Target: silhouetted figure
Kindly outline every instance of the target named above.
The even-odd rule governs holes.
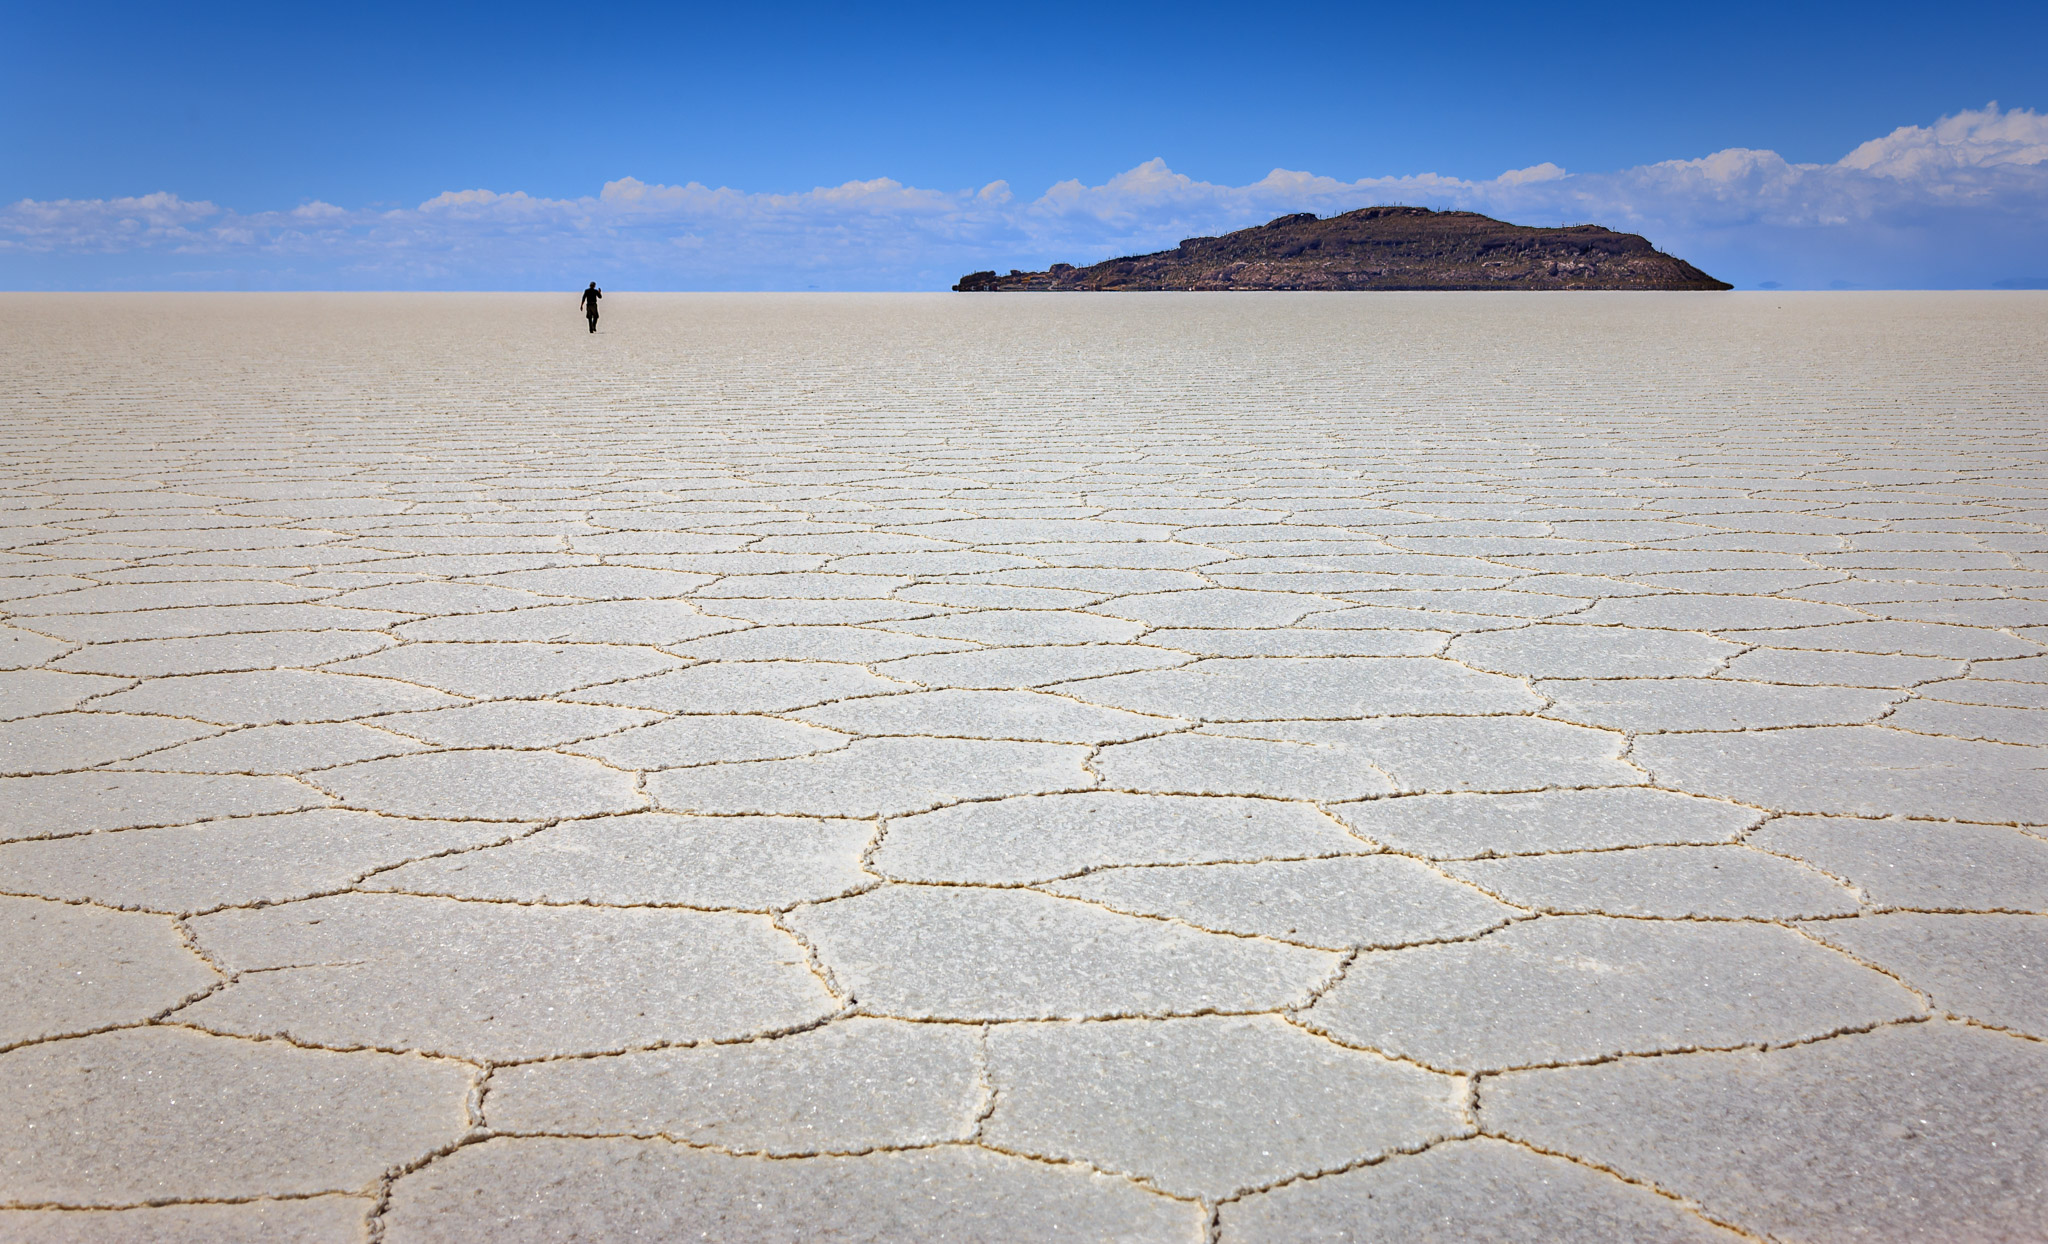
[[[599,315],[598,303],[602,296],[601,291],[593,280],[583,293],[581,299],[581,304],[587,319],[590,333],[596,332]]]

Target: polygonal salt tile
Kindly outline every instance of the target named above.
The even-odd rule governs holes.
[[[861,574],[786,572],[760,575],[728,574],[714,583],[698,590],[697,597],[707,602],[720,598],[744,597],[836,599],[865,599],[884,598],[915,581],[907,577]]]
[[[2041,1235],[2043,1151],[2048,1147],[2048,1045],[1959,1025],[1922,1022],[1785,1048],[1622,1060],[1594,1066],[1516,1072],[1486,1081],[1481,1096],[1481,1122],[1491,1132],[1581,1159],[1700,1205],[1706,1215],[1775,1239],[2018,1240]]]
[[[1565,572],[1589,576],[1611,576],[1639,583],[1709,594],[1765,593],[1841,578],[1839,572],[1818,572],[1798,557],[1784,554],[1734,552],[1708,549],[1628,548],[1597,552],[1514,557],[1516,563],[1533,569]]]
[[[1081,591],[1057,588],[1020,587],[984,582],[919,583],[898,593],[898,599],[963,610],[1017,608],[1080,609],[1112,594],[1105,591]]]
[[[1174,718],[1140,715],[1034,691],[945,689],[846,701],[795,713],[802,720],[850,733],[874,736],[904,735],[1068,743],[1111,743],[1187,727],[1188,723]]]
[[[1132,641],[1147,628],[1141,623],[1078,612],[1054,610],[981,610],[949,616],[884,624],[886,629],[908,634],[997,645],[1042,645],[1117,644]]]
[[[1042,889],[1132,914],[1174,918],[1211,931],[1266,937],[1327,948],[1386,947],[1472,936],[1503,925],[1520,913],[1469,887],[1451,881],[1413,859],[1384,855],[1192,866],[1109,867],[1075,879],[1045,884]]]
[[[930,813],[893,820],[872,859],[875,870],[900,880],[988,884],[1026,883],[1073,875],[1109,865],[1211,862],[1364,853],[1372,850],[1311,806],[1258,799],[1136,795],[1117,792],[1085,792],[968,803]]]
[[[158,1199],[236,1199],[363,1190],[392,1168],[422,1160],[460,1138],[469,1128],[465,1110],[471,1069],[454,1063],[376,1052],[341,1053],[207,1035],[172,1026],[150,1026],[34,1045],[0,1055],[0,1152],[6,1155],[0,1195],[14,1204],[127,1205]]]
[[[16,601],[7,610],[19,618],[48,614],[85,614],[118,613],[186,606],[301,603],[332,595],[328,592],[263,581],[218,581],[208,582],[107,584],[35,599]]]
[[[1612,625],[1693,631],[1720,631],[1737,628],[1805,627],[1833,622],[1858,620],[1861,614],[1838,605],[1768,596],[1676,594],[1600,600],[1574,620],[1590,625]]]
[[[1963,663],[1952,660],[1914,656],[1874,655],[1854,652],[1798,651],[1761,647],[1734,658],[1721,670],[1719,677],[1734,680],[1801,685],[1833,685],[1881,688],[1913,686],[1918,683],[1956,678],[1965,672]]]
[[[159,713],[227,724],[256,725],[348,720],[382,712],[436,708],[461,702],[439,691],[389,679],[294,669],[282,669],[235,673],[203,674],[157,678],[95,701],[94,708],[109,712]]]
[[[1132,543],[1078,542],[1068,541],[1011,545],[1005,551],[1019,556],[1032,558],[1044,565],[1078,567],[1090,569],[1117,568],[1160,571],[1212,566],[1229,558],[1230,554],[1221,548],[1164,541]]]
[[[698,601],[698,607],[712,620],[736,619],[761,625],[818,625],[851,626],[913,618],[929,617],[941,612],[933,607],[892,599],[815,599],[759,597],[737,597]],[[727,630],[738,624],[728,621]]]
[[[309,1198],[222,1203],[194,1203],[91,1210],[0,1210],[0,1239],[13,1244],[108,1244],[112,1241],[146,1240],[153,1244],[356,1244],[367,1236],[367,1220],[377,1204],[373,1198],[330,1195]]]
[[[399,816],[493,820],[540,820],[637,810],[646,805],[629,774],[588,759],[546,751],[464,750],[420,753],[321,771],[309,778],[350,806]]]
[[[1310,618],[1306,625],[1369,636],[1380,633],[1399,635],[1421,632],[1469,633],[1518,627],[1524,623],[1520,618],[1391,607],[1377,604],[1368,604]],[[1441,648],[1449,640],[1439,634],[1431,636]],[[1351,593],[1354,598],[1367,599],[1371,593]]]
[[[743,817],[691,818],[659,812],[568,822],[490,849],[425,859],[369,877],[363,888],[465,898],[557,903],[582,902],[620,906],[662,905],[763,910],[839,896],[875,881],[860,868],[860,853],[875,831],[869,822]]]
[[[234,904],[274,903],[344,888],[371,870],[427,856],[504,841],[525,827],[487,822],[420,821],[339,810],[319,810],[211,821],[193,824],[0,845],[0,889],[67,900],[186,914]]]
[[[0,722],[74,709],[96,696],[121,689],[129,683],[123,679],[36,669],[0,673]]]
[[[424,745],[371,727],[349,723],[316,723],[252,727],[152,752],[108,767],[116,769],[209,773],[291,774],[419,751]]]
[[[783,712],[846,698],[911,690],[907,684],[878,677],[858,665],[820,662],[712,662],[669,673],[591,688],[576,695],[579,701],[697,714]]]
[[[424,581],[381,585],[345,592],[330,598],[327,603],[337,606],[395,611],[417,615],[442,616],[496,612],[548,603],[547,598],[530,592],[480,584],[439,581]]]
[[[1939,585],[1906,580],[1850,579],[1808,589],[1800,592],[1801,598],[1846,604],[1873,616],[1893,616],[1895,612],[1890,606],[1915,601],[1952,603],[1999,596],[2003,590],[1995,586],[1969,585]]]
[[[943,574],[976,574],[1036,566],[1032,559],[1008,553],[982,553],[931,540],[926,546],[868,553],[853,553],[832,559],[824,567],[848,574],[910,574],[921,578]]]
[[[23,600],[93,586],[94,580],[68,575],[16,575],[10,573],[0,577],[0,601]],[[13,571],[19,564],[9,564],[6,568]]]
[[[2048,912],[2048,841],[2001,826],[1842,818],[1786,817],[1771,821],[1747,840],[1754,847],[1804,860],[1862,890],[1876,905],[1954,910],[2011,910]]]
[[[707,660],[764,661],[770,660],[827,661],[863,664],[893,660],[921,654],[951,652],[971,647],[961,642],[895,634],[868,627],[848,626],[761,626],[671,645],[678,653],[691,658]]]
[[[227,1033],[280,1036],[326,1046],[408,1049],[499,1061],[612,1051],[661,1042],[730,1039],[802,1026],[837,1009],[796,943],[759,915],[670,909],[549,907],[464,902],[395,894],[351,894],[197,917],[189,926],[207,954],[241,976],[235,983],[178,1013],[181,1021]]]
[[[1204,656],[1255,657],[1439,656],[1447,641],[1444,635],[1419,630],[1320,630],[1296,628],[1217,630],[1163,629],[1147,632],[1146,644]]]
[[[1305,1004],[1342,961],[1336,953],[1199,931],[1179,925],[1117,914],[1092,905],[1023,890],[891,885],[858,896],[794,910],[787,921],[812,945],[842,991],[866,1013],[917,1019],[985,1020],[1100,1017],[1273,1010]]]
[[[891,553],[957,551],[962,547],[958,543],[888,532],[849,530],[826,532],[820,526],[807,534],[778,534],[758,540],[750,546],[754,551],[774,553],[819,554],[841,557]],[[835,511],[835,517],[843,518],[856,511]]]
[[[625,600],[569,604],[539,605],[509,612],[428,619],[393,628],[395,633],[411,641],[516,642],[652,645],[671,644],[738,629],[744,624],[723,618],[707,617],[689,603],[673,600]]]
[[[861,740],[835,751],[790,759],[743,762],[662,771],[646,779],[646,789],[661,806],[675,811],[700,813],[868,817],[901,815],[955,802],[1048,791],[1085,789],[1094,785],[1094,777],[1083,766],[1086,750],[1077,746],[1001,741],[884,738]]]
[[[1931,623],[1866,620],[1783,630],[1729,631],[1729,639],[1780,649],[1805,649],[1974,660],[2040,655],[2042,646],[1989,628],[1954,626]]]
[[[1195,794],[1265,795],[1281,798],[1327,801],[1355,799],[1392,793],[1396,789],[1392,780],[1368,760],[1344,747],[1268,740],[1232,738],[1196,733],[1153,738],[1103,749],[1090,764],[1108,786],[1127,789]]]
[[[1537,683],[1538,691],[1554,698],[1545,715],[1585,724],[1638,732],[1738,730],[1803,725],[1860,724],[1875,720],[1900,698],[1901,692],[1880,689],[1775,685],[1723,679],[1664,678],[1608,680],[1556,680]]]
[[[1743,1237],[1702,1220],[1666,1197],[1583,1165],[1490,1138],[1478,1136],[1310,1181],[1294,1182],[1220,1206],[1221,1240],[1226,1244],[1297,1244],[1302,1241],[1398,1240],[1410,1244],[1465,1244],[1481,1240],[1503,1244],[1542,1244],[1544,1240],[1658,1241],[1664,1244],[1736,1244]]]
[[[1973,677],[1985,679],[2006,680],[2040,683],[2048,683],[2048,655],[2007,659],[1994,662],[1975,662],[1971,671]]]
[[[743,534],[708,534],[655,527],[643,530],[611,531],[596,535],[571,535],[566,539],[570,549],[576,553],[595,556],[617,556],[621,565],[633,565],[632,558],[642,556],[661,557],[741,551],[753,538]],[[622,514],[607,515],[605,526],[612,526]],[[669,516],[661,516],[655,522],[682,522]]]
[[[1153,627],[1286,627],[1313,613],[1349,608],[1349,602],[1293,593],[1252,591],[1222,588],[1205,588],[1188,591],[1118,597],[1092,607],[1092,612],[1137,621]]]
[[[687,663],[653,648],[578,644],[496,643],[420,643],[409,644],[333,666],[339,672],[369,674],[431,686],[470,697],[532,697],[671,671]]]
[[[1035,566],[1039,563],[1029,558],[1012,554],[971,551],[930,550],[856,555],[834,558],[826,567],[834,572],[908,575],[920,577],[1002,571],[1006,569]]]
[[[647,555],[635,557],[630,564],[652,566],[714,576],[745,579],[752,583],[780,578],[791,581],[789,595],[803,595],[804,580],[817,578],[803,573],[821,566],[829,559],[822,555],[801,555],[741,550],[725,553]],[[748,528],[760,530],[759,526],[749,523]]]
[[[1262,737],[1340,749],[1383,770],[1401,791],[1487,790],[1510,791],[1542,787],[1638,784],[1643,773],[1618,758],[1624,742],[1617,734],[1533,718],[1412,716],[1349,721],[1278,721],[1211,727],[1207,733]]]
[[[1761,820],[1763,814],[1732,804],[1643,787],[1547,791],[1524,794],[1435,794],[1339,805],[1330,810],[1360,835],[1398,850],[1444,859],[1515,855],[1631,846],[1726,843]]]
[[[1029,688],[1072,679],[1176,666],[1192,659],[1188,654],[1135,645],[1075,645],[984,649],[919,656],[877,664],[873,669],[883,676],[929,686],[995,689]]]
[[[1965,739],[1993,741],[2034,746],[2048,746],[2048,710],[1937,702],[1922,699],[1909,701],[1886,719],[1886,724],[1900,730]]]
[[[2018,627],[2048,623],[2048,600],[2022,599],[1938,599],[1919,601],[1901,600],[1866,609],[1867,612],[1899,620],[1954,623],[1984,627]]]
[[[372,719],[376,727],[409,735],[439,746],[466,748],[537,748],[589,739],[659,720],[659,715],[651,711],[542,700],[511,700],[420,712],[389,715]]]
[[[1511,580],[1507,569],[1468,559],[1442,558],[1419,554],[1382,554],[1356,556],[1234,559],[1229,566],[1208,567],[1208,577],[1223,586],[1248,589],[1316,593],[1334,597],[1351,598],[1387,590],[1485,588],[1501,587]],[[1342,560],[1349,568],[1321,571],[1319,565]]]
[[[1061,684],[1054,689],[1077,698],[1134,711],[1215,721],[1255,721],[1279,718],[1350,718],[1382,714],[1528,712],[1541,704],[1519,681],[1466,669],[1447,661],[1427,658],[1211,658],[1173,669],[1126,674]]]
[[[1185,571],[1099,564],[1090,566],[1066,566],[1005,572],[989,578],[998,584],[1088,592],[1107,596],[1145,593],[1212,586],[1199,576]]]
[[[1279,523],[1288,521],[1290,512],[1280,509],[1258,509],[1227,507],[1215,504],[1212,500],[1164,496],[1121,498],[1130,504],[1114,504],[1097,517],[1117,521],[1146,521],[1166,523],[1195,523],[1221,527],[1243,524]]]
[[[1480,1071],[1547,1063],[1582,1062],[1625,1054],[1799,1040],[1919,1014],[1919,1001],[1892,980],[1822,948],[1786,928],[1761,924],[1625,920],[1588,916],[1557,916],[1519,923],[1475,941],[1366,952],[1302,1020],[1339,1040],[1445,1069]]]
[[[103,830],[186,823],[208,817],[249,816],[325,806],[330,801],[316,790],[291,778],[112,772],[100,771],[0,779],[0,842]]]
[[[1741,650],[1737,645],[1705,636],[1661,630],[1541,623],[1520,629],[1464,636],[1453,641],[1447,653],[1451,658],[1480,668],[1541,678],[1600,678],[1698,676],[1710,673]]]
[[[1333,1170],[1472,1131],[1458,1107],[1458,1080],[1331,1044],[1271,1016],[1211,1016],[1176,1020],[1004,1025],[989,1031],[989,1074],[997,1092],[996,1109],[983,1130],[988,1142],[1001,1150],[1132,1174],[1173,1195],[1214,1199],[1293,1177]]]
[[[494,1075],[487,1108],[489,1122],[497,1131],[558,1134],[666,1136],[726,1150],[792,1156],[966,1141],[974,1130],[984,1091],[977,1081],[977,1033],[966,1026],[855,1018],[787,1036],[754,1042],[637,1052],[606,1058],[556,1061],[505,1068]]]
[[[357,545],[359,549],[393,553],[414,553],[432,556],[435,574],[484,573],[491,559],[510,556],[548,557],[560,548],[557,537],[537,532],[518,532],[510,529],[464,531],[478,524],[462,523],[434,527],[375,531]]]
[[[1047,542],[1099,542],[1120,544],[1168,539],[1173,529],[1165,525],[1124,523],[1076,518],[1033,517],[1029,518],[978,518],[950,520],[916,525],[914,534],[974,545],[994,545]]]
[[[737,761],[778,759],[808,755],[843,747],[852,741],[852,736],[774,717],[723,714],[676,717],[598,739],[567,749],[596,757],[624,768],[651,770]]]
[[[2005,914],[1961,915],[1899,912],[1804,924],[1809,934],[1883,968],[1929,996],[1937,1008],[1958,1016],[2020,1032],[2038,1039],[2048,1039],[2048,995],[2041,987],[2048,970],[2048,916]]]
[[[93,644],[72,653],[56,663],[55,668],[128,677],[157,677],[173,675],[238,672],[288,667],[311,667],[379,651],[393,642],[389,637],[369,631],[284,631]]]
[[[1443,535],[1427,534],[1426,530],[1419,532],[1394,532],[1386,538],[1395,547],[1429,554],[1478,558],[1495,558],[1604,551],[1612,546],[1608,541],[1566,538],[1559,536],[1524,534],[1493,534]]]
[[[513,1244],[561,1239],[680,1238],[715,1223],[722,1239],[796,1242],[816,1237],[822,1223],[839,1224],[867,1239],[959,1241],[965,1244],[1036,1244],[1053,1236],[1134,1244],[1199,1244],[1206,1221],[1199,1206],[1152,1193],[1124,1179],[960,1146],[852,1156],[785,1158],[744,1157],[657,1140],[497,1138],[462,1149],[396,1181],[384,1223],[392,1241],[487,1239]]]
[[[220,733],[219,727],[171,717],[129,715],[112,712],[66,712],[0,723],[0,775],[22,776],[85,769]]]
[[[18,897],[0,897],[0,945],[7,947],[5,965],[0,967],[0,1046],[142,1021],[172,1008],[216,984],[220,978],[182,942],[170,920],[162,917]]]
[[[1965,704],[1993,705],[2014,708],[2048,709],[2048,684],[1999,680],[1985,677],[1959,679],[1919,686],[1916,690],[1920,699]]]
[[[361,609],[344,609],[312,604],[278,604],[274,605],[231,605],[132,611],[119,613],[47,616],[36,619],[36,630],[63,639],[96,645],[141,640],[203,637],[261,632],[357,630],[378,632],[407,619],[407,614]],[[59,654],[61,647],[35,662]]]
[[[2048,750],[1918,735],[1874,726],[1800,728],[1739,734],[1661,735],[1640,739],[1631,756],[1663,785],[1740,800],[1781,811],[1856,816],[1908,815],[1981,821],[2035,823],[2048,821]]]
[[[1859,903],[1851,891],[1815,871],[1747,847],[1731,846],[1661,846],[1467,861],[1446,866],[1447,870],[1514,904],[1548,913],[1591,913],[1683,919],[1784,919],[1854,913]]]
[[[617,565],[563,567],[509,572],[493,576],[491,583],[549,595],[577,597],[592,600],[647,600],[684,596],[713,579],[709,575]]]
[[[1381,606],[1515,618],[1547,618],[1585,609],[1587,603],[1573,595],[1546,594],[1534,586],[1544,580],[1534,577],[1518,581],[1519,585],[1509,590],[1383,591],[1357,595],[1351,599]],[[1585,595],[1625,594],[1632,589],[1612,580],[1576,581],[1567,584],[1575,593],[1591,584]]]

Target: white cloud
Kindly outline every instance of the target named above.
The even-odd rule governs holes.
[[[1021,201],[1006,181],[957,192],[913,187],[885,177],[785,194],[618,178],[587,197],[556,199],[478,188],[444,192],[408,210],[352,210],[314,201],[286,211],[243,213],[163,193],[120,199],[30,201],[0,208],[0,279],[11,269],[60,275],[84,256],[125,256],[146,285],[153,256],[207,254],[248,279],[290,273],[289,283],[398,287],[549,285],[590,272],[625,286],[686,288],[933,287],[970,268],[1080,262],[1171,245],[1183,236],[1220,233],[1293,211],[1329,213],[1385,202],[1468,209],[1530,224],[1596,222],[1636,232],[1722,276],[1753,282],[1779,275],[1789,284],[1895,284],[1964,284],[2048,274],[2048,115],[1993,105],[1869,140],[1832,164],[1792,164],[1773,151],[1736,148],[1612,172],[1572,173],[1546,162],[1481,181],[1426,174],[1347,181],[1282,168],[1241,187],[1199,181],[1151,159],[1096,186],[1068,180]]]
[[[0,249],[116,252],[152,246],[197,244],[206,236],[197,226],[224,213],[211,202],[185,200],[174,194],[159,192],[136,197],[82,200],[23,200],[0,210]]]
[[[1517,170],[1511,170],[1500,175],[1496,182],[1505,186],[1515,186],[1555,180],[1568,176],[1565,170],[1553,163],[1547,161],[1537,165]]]
[[[2007,166],[2032,167],[2048,162],[2048,116],[2017,109],[2001,113],[1994,102],[1983,111],[1965,111],[1929,127],[1903,126],[1884,137],[1865,142],[1835,165],[1902,180],[1922,179],[1945,170]]]

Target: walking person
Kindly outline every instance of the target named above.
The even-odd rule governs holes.
[[[602,292],[593,280],[583,293],[581,299],[581,306],[587,318],[590,333],[594,334],[597,330],[599,315],[598,303],[602,296]]]

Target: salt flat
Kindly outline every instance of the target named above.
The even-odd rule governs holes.
[[[589,337],[569,295],[4,295],[0,315],[0,1240],[334,1240],[2022,1240],[2048,1236],[2048,295],[1608,295],[640,296],[618,293]]]

